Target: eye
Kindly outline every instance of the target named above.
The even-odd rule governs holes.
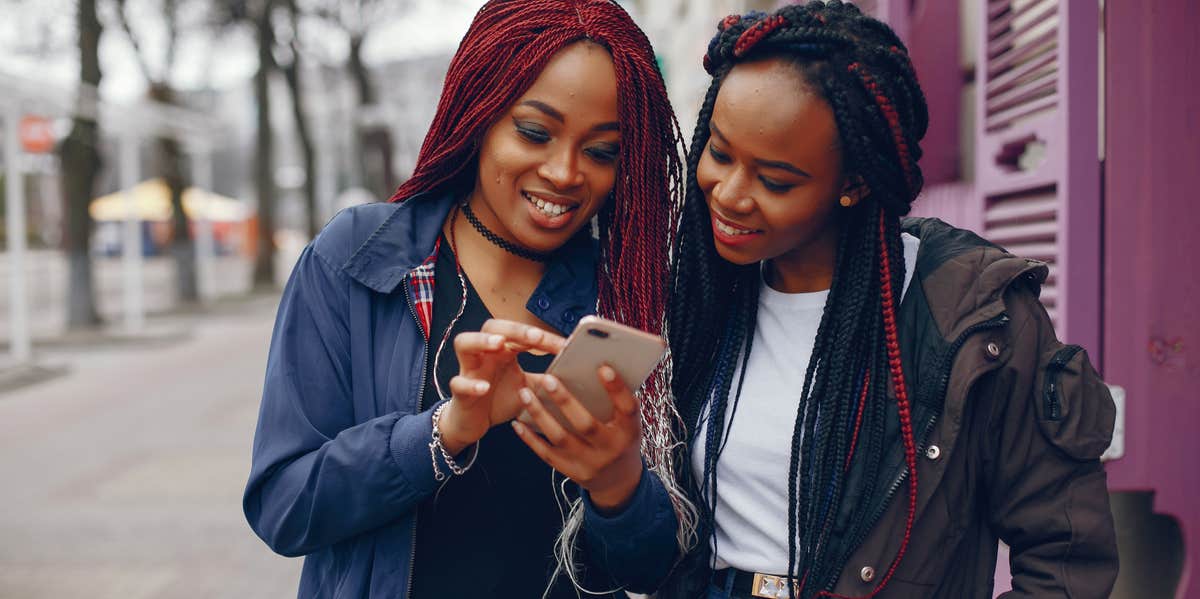
[[[550,138],[549,133],[544,129],[536,124],[514,121],[515,127],[519,135],[531,143],[540,144],[548,142]]]
[[[795,185],[780,183],[761,176],[759,178],[765,188],[772,193],[784,193],[791,190]]]
[[[585,149],[584,152],[594,160],[603,164],[611,164],[617,161],[619,154],[619,146],[611,144],[602,144]]]
[[[723,164],[727,164],[732,161],[729,156],[718,150],[715,146],[710,143],[708,146],[708,151],[711,157],[717,162]]]

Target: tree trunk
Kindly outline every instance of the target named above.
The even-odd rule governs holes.
[[[271,21],[272,2],[268,2],[256,19],[259,65],[254,80],[254,86],[257,109],[257,133],[255,178],[258,200],[258,229],[257,252],[254,269],[253,280],[255,288],[273,288],[275,284],[274,259],[275,255],[274,236],[275,229],[273,220],[275,193],[274,179],[273,140],[271,122],[269,88],[270,73],[274,63],[272,53],[274,38]]]
[[[368,122],[359,124],[358,128],[360,143],[360,162],[363,166],[364,186],[380,200],[386,200],[395,190],[397,185],[392,168],[393,145],[387,123],[381,118],[380,109],[368,69],[362,59],[361,50],[364,40],[363,36],[353,36],[350,43],[349,66],[358,88],[360,109],[370,116]]]
[[[179,141],[170,137],[161,137],[156,140],[157,149],[157,171],[164,179],[169,191],[172,210],[172,230],[170,251],[174,258],[176,269],[177,299],[180,303],[189,304],[198,302],[199,296],[195,246],[190,230],[189,221],[183,206],[183,192],[189,186],[184,168],[185,158]],[[177,103],[175,93],[166,83],[151,86],[150,97],[158,102],[170,105]]]
[[[316,166],[314,145],[306,116],[300,70],[300,56],[298,50],[293,50],[293,61],[282,68],[288,84],[292,101],[293,115],[301,147],[304,173],[303,191],[307,220],[307,232],[310,239],[315,238],[320,226],[314,181],[314,175]]]
[[[62,189],[65,227],[63,245],[68,257],[69,271],[67,312],[67,329],[72,330],[96,327],[101,321],[96,306],[90,255],[90,237],[93,226],[88,210],[101,164],[99,149],[99,130],[96,121],[76,114],[70,134],[60,145]],[[101,78],[98,54],[98,47],[102,29],[97,17],[95,0],[78,0],[77,12],[80,58],[80,81],[85,85],[98,86]],[[90,110],[83,99],[85,92],[80,92],[77,108],[80,113],[89,114]]]

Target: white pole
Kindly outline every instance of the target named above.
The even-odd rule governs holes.
[[[136,333],[142,329],[145,322],[142,271],[142,229],[141,217],[133,191],[138,182],[139,168],[138,138],[131,134],[126,134],[120,141],[120,156],[119,161],[120,183],[124,191],[124,202],[126,213],[123,229],[122,253],[124,324],[127,333]]]
[[[215,259],[216,253],[212,222],[204,209],[198,207],[194,221],[196,228],[196,247],[200,297],[203,302],[208,302],[217,297],[215,274]],[[213,181],[212,150],[206,145],[198,149],[192,156],[194,188],[203,193],[205,198],[212,192]]]
[[[19,164],[22,157],[19,134],[19,125],[21,118],[21,106],[14,101],[6,107],[4,156],[6,188],[7,240],[11,277],[10,317],[11,351],[13,360],[19,364],[32,362],[32,345],[30,331],[30,315],[26,281],[26,212],[22,169]]]

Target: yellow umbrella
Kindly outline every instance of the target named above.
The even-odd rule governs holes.
[[[242,222],[250,216],[251,210],[240,201],[194,187],[184,190],[183,199],[184,210],[189,219],[203,218],[215,222]],[[162,177],[144,181],[134,186],[131,191],[134,197],[135,214],[140,221],[168,221],[173,215],[168,188]],[[89,206],[89,213],[95,221],[121,221],[128,217],[125,191],[119,191],[94,199]]]

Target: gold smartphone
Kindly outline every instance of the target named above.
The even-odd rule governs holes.
[[[638,390],[653,371],[666,352],[667,344],[661,337],[610,320],[588,315],[582,319],[568,338],[564,348],[551,363],[546,372],[558,378],[579,402],[600,421],[611,420],[614,407],[598,376],[597,370],[604,364],[610,365],[632,391]],[[559,422],[571,429],[555,403],[545,397],[544,390],[536,389],[546,408]],[[522,420],[528,423],[527,414],[522,414]]]

